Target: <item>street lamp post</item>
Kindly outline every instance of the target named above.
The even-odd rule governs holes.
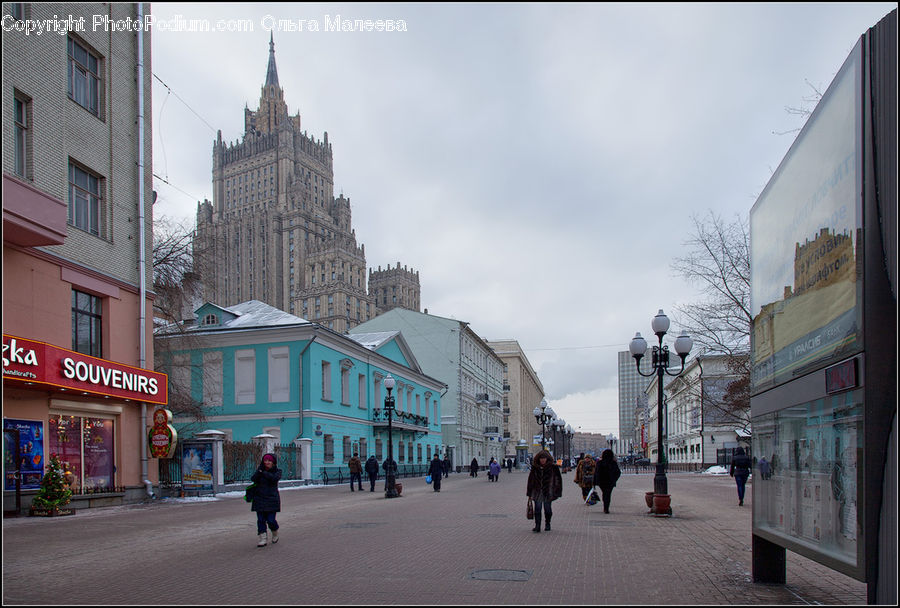
[[[534,409],[533,412],[537,423],[541,425],[541,444],[542,450],[545,449],[545,425],[552,420],[556,416],[551,408],[549,408],[546,399],[542,399],[539,406]]]
[[[553,454],[555,460],[561,460],[564,449],[563,427],[565,426],[565,421],[560,418],[555,418],[551,423],[553,434],[554,449]],[[557,448],[557,432],[559,432],[559,436],[561,447]]]
[[[393,498],[399,495],[396,489],[395,481],[396,473],[396,465],[393,458],[392,439],[392,416],[394,409],[394,398],[391,393],[395,385],[395,381],[389,373],[383,382],[387,392],[384,402],[384,408],[388,417],[388,455],[387,466],[385,469],[385,498]]]
[[[567,442],[566,445],[567,468],[571,467],[572,459],[572,440],[574,432],[570,424],[567,424],[565,433]]]
[[[685,360],[691,349],[693,343],[690,337],[683,333],[675,340],[675,351],[681,360],[681,369],[675,373],[669,372],[669,351],[668,346],[662,346],[663,339],[669,327],[669,320],[661,309],[651,322],[652,329],[658,338],[659,346],[652,346],[652,370],[648,373],[643,373],[640,368],[640,361],[647,351],[647,343],[638,331],[629,346],[629,350],[636,362],[637,370],[640,375],[646,377],[656,376],[657,382],[657,459],[656,474],[654,478],[654,495],[668,498],[666,469],[666,458],[663,448],[663,420],[665,405],[664,401],[663,380],[665,374],[676,377],[684,371]],[[669,504],[661,504],[658,510],[657,499],[654,499],[654,513],[671,515],[671,509]]]

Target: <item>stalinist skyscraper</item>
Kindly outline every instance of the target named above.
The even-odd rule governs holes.
[[[375,293],[368,295],[365,247],[357,244],[351,224],[350,200],[342,195],[335,199],[332,147],[326,131],[321,141],[301,130],[301,114],[289,115],[275,62],[274,41],[270,35],[268,65],[257,111],[244,108],[244,136],[239,142],[223,143],[221,129],[213,146],[213,201],[198,203],[195,261],[203,286],[202,299],[224,306],[256,299],[342,333],[376,315]],[[403,276],[404,288],[409,289],[409,276]],[[418,275],[416,271],[414,288],[418,290]]]

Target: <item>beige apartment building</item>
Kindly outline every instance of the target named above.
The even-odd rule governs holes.
[[[523,463],[527,454],[535,452],[532,443],[533,437],[541,432],[540,426],[536,424],[533,411],[544,397],[544,391],[540,380],[521,347],[516,340],[485,341],[504,364],[503,418],[504,422],[503,436],[506,441],[506,456],[510,457],[514,455],[518,463]]]

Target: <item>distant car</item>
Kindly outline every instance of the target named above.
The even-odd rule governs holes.
[[[725,475],[729,474],[729,468],[721,465],[714,465],[707,468],[703,473],[707,474],[716,475]]]
[[[651,463],[650,459],[646,458],[642,458],[635,461],[635,465],[638,466],[645,467],[650,465]]]

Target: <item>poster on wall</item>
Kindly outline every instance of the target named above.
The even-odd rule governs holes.
[[[39,421],[4,419],[4,429],[11,429],[19,432],[19,447],[20,461],[17,468],[21,473],[21,489],[38,489],[43,475],[44,459],[44,434],[43,423]],[[16,467],[13,461],[15,451],[8,449],[5,444],[4,449],[5,490],[15,490],[15,478],[14,473]]]
[[[184,444],[182,456],[182,470],[183,488],[187,490],[213,489],[213,442],[192,442]]]

